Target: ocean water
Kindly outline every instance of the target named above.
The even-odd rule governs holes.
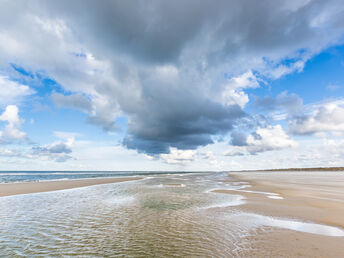
[[[227,173],[186,173],[164,174],[148,174],[141,180],[93,186],[59,191],[0,197],[0,257],[32,257],[61,256],[100,257],[106,256],[133,257],[230,257],[239,255],[242,248],[240,244],[246,236],[257,234],[256,228],[261,229],[275,227],[331,236],[344,236],[344,230],[319,224],[270,217],[242,212],[239,206],[246,202],[243,196],[217,193],[211,191],[218,189],[242,189],[246,182],[229,182]]]
[[[154,172],[144,171],[140,172],[134,171],[81,171],[2,171],[0,174],[0,183],[25,182],[45,181],[54,180],[82,179],[93,178],[115,177],[134,176],[144,176],[166,174],[182,174],[187,172]]]

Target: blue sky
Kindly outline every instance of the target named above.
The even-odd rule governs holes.
[[[235,170],[298,167],[343,166],[344,150],[344,7],[341,1],[332,0],[325,2],[313,0],[283,1],[218,1],[216,5],[207,0],[195,1],[151,2],[149,7],[139,0],[130,2],[62,1],[48,2],[36,0],[30,2],[6,1],[0,3],[0,170]]]

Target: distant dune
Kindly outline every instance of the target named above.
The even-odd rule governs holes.
[[[263,172],[270,171],[344,171],[344,167],[316,167],[312,168],[289,168],[273,169],[255,170],[241,170],[241,172],[252,171],[265,171]]]

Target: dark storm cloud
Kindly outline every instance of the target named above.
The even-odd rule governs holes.
[[[212,135],[219,135],[224,134],[232,129],[234,121],[238,118],[243,116],[244,113],[239,106],[233,106],[225,108],[218,104],[207,101],[202,102],[192,102],[181,105],[173,110],[169,111],[169,107],[164,106],[163,102],[161,103],[160,112],[151,111],[155,109],[149,109],[150,114],[144,115],[142,113],[133,118],[132,124],[129,124],[129,134],[124,140],[123,144],[129,148],[151,154],[164,153],[169,153],[169,147],[175,147],[179,149],[194,149],[198,147],[213,143]],[[161,109],[165,109],[165,113],[161,114]]]

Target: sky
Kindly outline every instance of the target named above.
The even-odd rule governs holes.
[[[213,171],[299,167],[319,167],[344,166],[344,5],[342,0],[272,0],[212,1],[208,0],[168,1],[153,0],[113,1],[79,0],[39,1],[0,0],[0,170],[114,170]]]

